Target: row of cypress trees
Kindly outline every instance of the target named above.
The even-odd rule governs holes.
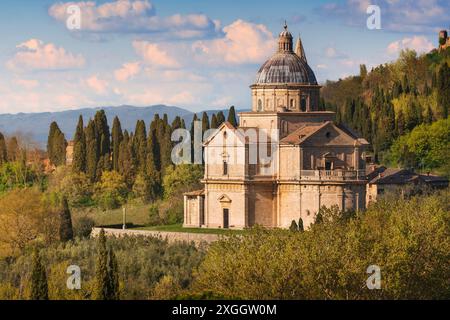
[[[173,131],[179,128],[187,129],[184,120],[177,116],[170,124],[166,113],[162,118],[156,113],[147,130],[144,120],[137,120],[134,132],[123,130],[119,117],[114,117],[111,131],[104,110],[100,110],[95,115],[85,126],[83,116],[80,115],[73,140],[73,154],[72,169],[74,173],[85,173],[93,183],[100,180],[103,171],[115,170],[125,178],[127,184],[131,189],[138,177],[144,182],[146,199],[153,200],[162,194],[161,182],[167,167],[172,165],[171,154],[173,145],[171,138]],[[50,126],[47,149],[50,162],[56,166],[66,164],[66,152],[67,142],[57,123],[53,122]],[[237,127],[236,111],[233,105],[229,110],[227,119],[222,111],[212,115],[210,120],[208,114],[204,112],[201,118],[203,132],[211,128],[217,128],[226,120]],[[201,121],[195,113],[190,128],[193,133],[194,121]]]

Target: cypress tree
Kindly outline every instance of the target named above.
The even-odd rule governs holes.
[[[94,118],[95,128],[96,126],[97,142],[98,146],[97,147],[99,154],[97,169],[97,176],[100,177],[103,170],[108,170],[111,168],[110,159],[110,133],[106,115],[104,110],[100,110],[95,114]]]
[[[227,121],[234,127],[237,127],[237,122],[235,108],[236,107],[232,106],[231,107],[229,110],[228,117]]]
[[[86,147],[86,135],[85,137],[83,118],[80,114],[74,138],[74,150],[73,157],[72,170],[77,173],[86,172],[86,158],[87,154]]]
[[[0,131],[0,166],[8,161],[7,151],[6,142],[3,134]]]
[[[157,171],[160,163],[160,154],[158,140],[157,136],[156,121],[158,120],[153,120],[150,125],[149,133],[148,137],[147,146],[148,151],[146,161],[147,162],[146,167],[146,171],[148,175],[150,175]]]
[[[161,139],[159,142],[160,148],[161,161],[160,159],[161,167],[161,176],[164,176],[166,171],[168,167],[173,165],[172,162],[171,156],[172,148],[171,133],[172,131],[170,126],[165,122],[163,123]]]
[[[181,128],[182,124],[181,122],[181,118],[178,116],[177,115],[171,125],[171,127],[173,131],[177,129]]]
[[[219,127],[218,126],[217,118],[216,114],[213,114],[211,120],[211,129],[215,129]]]
[[[304,226],[302,218],[300,218],[298,224],[298,230],[301,232],[305,231],[304,230]]]
[[[8,161],[13,162],[18,160],[19,158],[19,154],[20,152],[17,138],[15,136],[11,138],[8,140],[7,151]]]
[[[203,112],[202,117],[202,134],[204,134],[204,132],[210,129],[209,117],[208,116],[206,112]]]
[[[289,230],[292,231],[298,231],[298,226],[295,220],[292,220]]]
[[[97,133],[98,139],[97,144],[98,142],[99,155],[101,156],[108,155],[110,152],[110,136],[109,127],[107,121],[106,115],[104,110],[101,110],[96,113],[94,117],[94,121]]]
[[[66,162],[66,151],[67,143],[65,139],[64,135],[61,131],[56,122],[52,122],[50,126],[47,144],[47,151],[50,163],[56,166],[64,165]]]
[[[106,247],[106,238],[105,234],[104,229],[101,229],[98,239],[97,250],[97,255],[96,268],[95,279],[94,298],[97,300],[107,300],[109,293],[109,285],[108,262],[108,255]]]
[[[73,230],[72,225],[71,214],[66,196],[62,200],[62,207],[60,213],[60,230],[59,228],[60,239],[62,242],[66,242],[72,240],[73,240]]]
[[[123,134],[123,139],[120,144],[119,150],[118,165],[118,172],[124,177],[127,184],[131,189],[133,183],[135,174],[134,169],[134,158],[132,150],[132,144],[127,130],[125,130]]]
[[[93,120],[90,120],[87,126],[85,131],[86,143],[86,172],[92,182],[96,181],[97,175],[97,166],[99,159],[99,153],[97,139],[96,128]]]
[[[199,120],[198,119],[197,114],[194,114],[193,119],[191,123],[190,133],[191,139],[191,163],[194,163],[194,154],[195,150],[194,149],[194,145],[195,135],[194,137],[195,122]]]
[[[141,173],[145,173],[146,168],[147,156],[147,136],[145,123],[142,119],[137,121],[133,140],[133,144],[134,154],[136,155],[136,159],[137,171]]]
[[[31,300],[48,300],[48,288],[47,277],[45,269],[42,264],[40,255],[38,249],[35,249],[33,255],[32,267],[31,278]]]
[[[118,266],[116,258],[114,253],[111,247],[109,247],[108,250],[108,261],[107,265],[108,269],[108,277],[109,289],[108,287],[109,295],[109,299],[107,300],[119,300],[119,281]]]
[[[118,170],[119,164],[119,155],[120,143],[121,143],[123,139],[123,135],[120,121],[118,117],[116,116],[113,121],[112,134],[112,169],[116,171],[120,171]]]
[[[168,126],[166,125],[170,124],[168,122],[168,116],[165,112],[163,116],[163,121],[164,125]]]
[[[217,114],[217,127],[219,127],[224,121],[225,123],[225,117],[223,111],[219,111]]]
[[[438,73],[437,82],[437,93],[438,109],[438,113],[436,117],[438,119],[443,119],[447,118],[448,114],[448,109],[450,105],[450,67],[444,62],[441,66]]]
[[[118,268],[114,253],[113,252],[111,247],[107,249],[105,233],[103,229],[100,232],[98,240],[97,256],[95,281],[94,296],[95,300],[119,300],[119,287]]]

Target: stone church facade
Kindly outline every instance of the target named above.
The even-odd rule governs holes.
[[[204,141],[205,172],[202,190],[186,193],[184,197],[184,227],[226,228],[241,229],[258,224],[267,227],[288,228],[293,220],[298,221],[301,217],[306,227],[313,223],[318,210],[323,206],[329,207],[335,205],[344,210],[357,210],[365,208],[366,194],[366,181],[364,154],[368,142],[344,126],[333,122],[335,114],[329,111],[319,111],[319,86],[312,70],[308,64],[300,38],[294,50],[292,36],[286,27],[280,34],[277,52],[261,67],[251,88],[252,98],[252,111],[239,113],[239,126],[235,128],[225,121],[216,132]]]

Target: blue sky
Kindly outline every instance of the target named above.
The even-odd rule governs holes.
[[[119,0],[76,2],[41,0],[3,0],[0,12],[0,113],[53,111],[86,107],[127,104],[145,106],[160,103],[179,106],[195,111],[213,108],[225,108],[231,105],[247,109],[251,103],[249,88],[260,65],[274,52],[278,35],[285,19],[293,36],[301,35],[309,63],[321,83],[358,73],[360,63],[372,66],[395,59],[402,48],[410,48],[422,53],[436,46],[438,29],[448,28],[450,2],[441,0],[406,0],[278,1],[153,0]],[[368,4],[377,4],[381,10],[381,30],[369,30],[366,25]],[[67,6],[76,4],[81,11],[81,29],[73,31],[66,28]]]

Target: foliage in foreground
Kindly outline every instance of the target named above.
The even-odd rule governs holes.
[[[212,245],[199,269],[193,286],[194,292],[212,292],[215,296],[236,297],[244,299],[450,299],[450,293],[450,215],[449,195],[447,191],[443,194],[388,202],[382,201],[372,206],[363,214],[357,217],[343,218],[336,208],[322,211],[323,222],[315,225],[308,232],[295,232],[287,230],[268,230],[257,228],[245,236],[236,236],[216,242]],[[366,271],[371,264],[381,267],[381,290],[369,290],[366,285],[366,281],[370,275]]]
[[[127,237],[119,239],[108,238],[107,243],[110,251],[114,253],[115,259],[108,259],[111,263],[116,259],[119,282],[119,291],[120,299],[162,299],[176,296],[180,290],[185,290],[190,286],[193,276],[193,270],[198,267],[204,255],[203,250],[187,244],[170,244],[157,238],[132,238]],[[81,240],[77,239],[66,243],[54,244],[40,249],[41,264],[46,267],[48,284],[48,296],[50,300],[81,299],[93,299],[97,298],[96,266],[98,258],[98,241],[94,239]],[[27,249],[22,255],[7,257],[0,259],[0,299],[29,299],[31,295],[31,285],[33,250]],[[66,283],[69,276],[66,272],[69,265],[78,265],[81,270],[81,290],[71,290],[67,289]],[[112,254],[106,253],[106,258]]]

